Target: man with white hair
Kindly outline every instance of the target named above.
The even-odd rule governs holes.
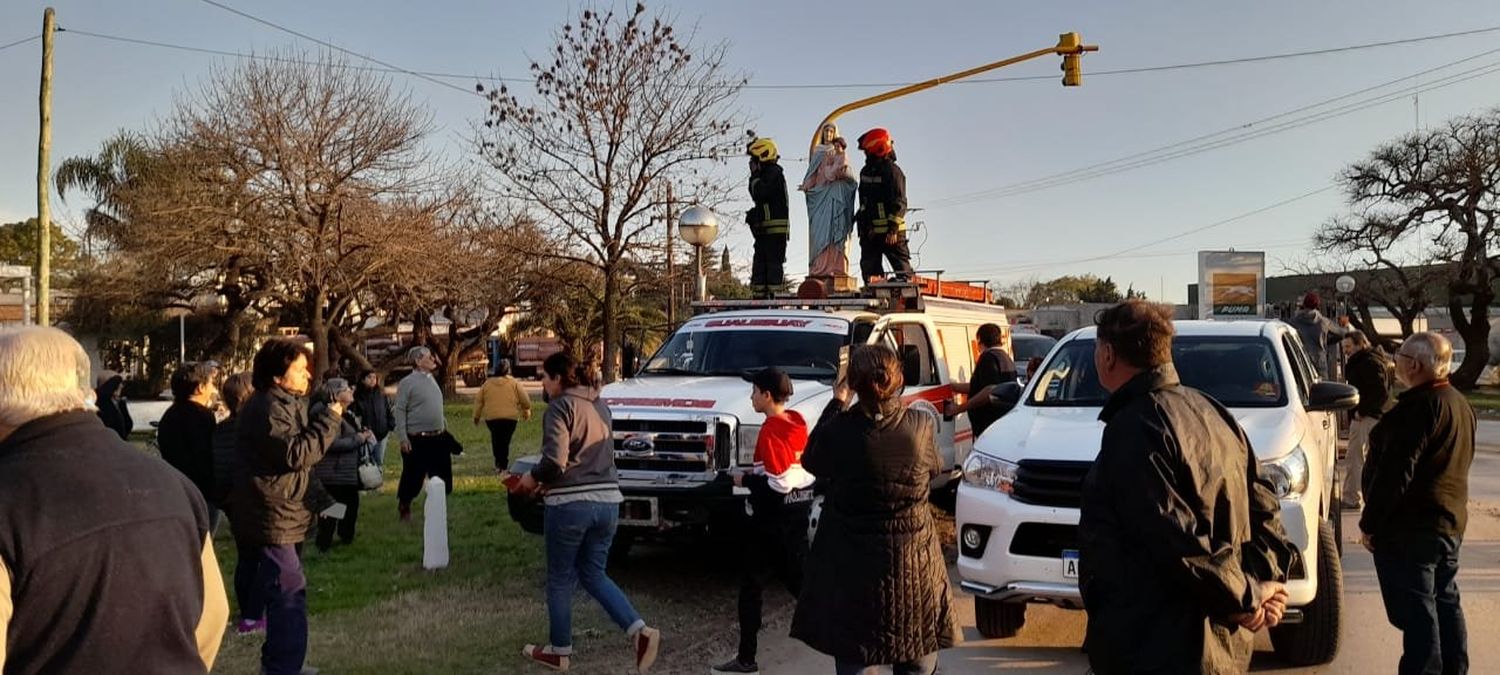
[[[1409,387],[1371,430],[1369,457],[1362,473],[1365,505],[1359,524],[1363,545],[1372,552],[1388,620],[1403,633],[1403,652],[1398,673],[1466,673],[1468,666],[1465,620],[1456,583],[1459,555],[1467,518],[1468,476],[1473,457],[1476,421],[1466,398],[1448,383],[1453,350],[1446,338],[1426,331],[1409,337],[1396,353],[1396,377]]]
[[[122,440],[92,410],[90,362],[81,345],[55,328],[33,326],[0,330],[0,468],[0,671],[10,675],[124,672],[205,673],[212,667],[228,617],[228,603],[209,533],[208,509],[197,488],[177,471]]]
[[[399,382],[393,410],[395,432],[399,441],[403,464],[397,492],[399,515],[403,523],[410,520],[410,506],[429,476],[443,479],[448,493],[452,491],[451,453],[457,442],[446,430],[442,391],[432,374],[438,362],[429,347],[417,346],[408,350],[408,357],[413,365],[413,371]]]

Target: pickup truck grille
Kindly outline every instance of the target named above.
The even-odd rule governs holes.
[[[730,424],[712,419],[706,420],[615,419],[612,426],[616,465],[619,470],[652,471],[675,473],[705,473],[717,469],[728,468],[728,462],[733,456],[733,436]]]
[[[1081,504],[1082,483],[1092,463],[1083,461],[1041,460],[1021,460],[1018,465],[1012,498],[1020,502],[1037,505],[1066,508],[1079,508]]]

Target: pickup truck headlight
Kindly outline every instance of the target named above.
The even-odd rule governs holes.
[[[1016,477],[1017,465],[1013,463],[987,456],[977,452],[971,452],[963,467],[963,480],[971,486],[998,491],[1007,494],[1012,494]]]
[[[1286,455],[1280,458],[1260,462],[1262,476],[1270,481],[1279,499],[1296,499],[1307,489],[1309,478],[1309,466],[1305,452],[1299,445]]]
[[[741,424],[737,430],[737,454],[736,463],[741,466],[754,464],[754,454],[761,429],[761,425],[747,425]]]

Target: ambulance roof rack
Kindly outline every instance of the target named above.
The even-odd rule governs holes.
[[[879,299],[871,297],[845,297],[810,299],[791,297],[778,297],[767,299],[723,300],[700,301],[691,303],[692,308],[701,312],[712,312],[745,309],[821,309],[825,310],[848,309],[879,309],[882,303]]]
[[[917,270],[912,281],[898,277],[884,281],[866,284],[859,292],[836,295],[828,298],[805,298],[792,296],[747,300],[717,300],[693,302],[691,306],[695,311],[708,313],[740,309],[821,309],[827,311],[842,309],[866,309],[877,312],[924,312],[926,298],[943,298],[988,304],[992,295],[983,281],[942,281],[943,270]]]

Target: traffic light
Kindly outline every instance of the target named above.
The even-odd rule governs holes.
[[[1061,67],[1064,73],[1062,81],[1064,86],[1080,86],[1082,82],[1081,56],[1084,52],[1097,51],[1097,46],[1083,44],[1079,33],[1075,32],[1060,34],[1058,45],[1053,50],[1064,58]]]
[[[1063,63],[1061,67],[1064,73],[1062,81],[1064,86],[1080,86],[1082,81],[1081,64],[1081,56],[1077,54],[1065,54],[1063,57]]]

